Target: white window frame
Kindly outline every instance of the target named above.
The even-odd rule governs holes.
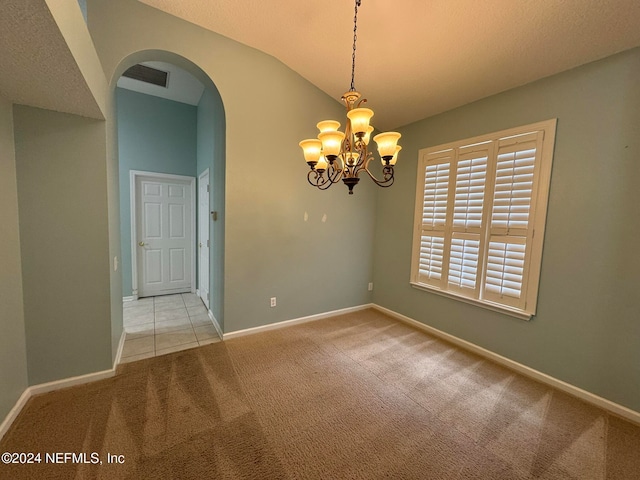
[[[557,118],[545,121],[419,150],[410,284],[417,288],[526,320],[530,319],[536,312],[541,263]],[[519,145],[535,145],[533,164],[531,194],[526,223],[513,220],[513,226],[503,227],[498,224],[498,207],[494,208],[494,199],[498,154],[503,161],[511,151],[525,152]],[[497,247],[503,244],[518,249],[521,243],[524,253],[513,253],[514,257],[522,256],[521,279],[510,293],[495,293],[496,286],[487,286],[487,271],[495,275]],[[458,267],[466,252],[470,261],[469,268]],[[423,237],[426,244],[432,243],[429,252],[421,251]],[[451,262],[452,244],[456,240],[455,259]],[[454,226],[454,210],[457,198],[459,202]],[[460,195],[460,186],[466,188],[466,197]],[[451,279],[459,285],[450,282],[449,270],[453,264]],[[477,180],[472,183],[474,171],[478,171]],[[509,215],[515,202],[509,200]],[[488,254],[491,245],[493,254]],[[471,272],[466,277],[464,270]]]

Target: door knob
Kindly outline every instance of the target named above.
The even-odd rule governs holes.
[[[142,247],[145,245],[145,244],[146,243],[141,241],[137,244]]]

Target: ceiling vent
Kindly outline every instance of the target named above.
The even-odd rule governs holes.
[[[138,64],[131,67],[124,72],[123,76],[162,87],[167,88],[168,72],[160,70],[143,65]]]

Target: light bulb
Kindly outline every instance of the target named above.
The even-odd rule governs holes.
[[[388,156],[390,160],[396,151],[397,142],[401,136],[401,134],[396,132],[385,132],[375,136],[374,139],[378,146],[378,150],[380,157],[384,158]]]
[[[322,152],[325,157],[334,156],[339,155],[341,148],[342,142],[345,136],[344,132],[336,131],[326,131],[321,133],[317,136],[322,143]]]
[[[397,144],[395,152],[393,156],[389,161],[389,165],[393,166],[396,164],[399,151],[403,148]],[[384,158],[381,158],[381,162],[383,166],[386,165],[386,162]]]
[[[309,163],[313,163],[317,162],[321,155],[322,143],[319,139],[307,139],[300,142],[299,145],[303,150],[305,161]]]
[[[354,135],[360,134],[363,135],[366,133],[369,126],[369,122],[374,113],[371,109],[365,108],[356,108],[347,112],[347,116],[351,122],[351,128]]]
[[[320,156],[320,157],[316,165],[316,170],[322,171],[326,170],[328,164],[324,156]]]
[[[340,122],[332,120],[325,120],[325,121],[318,122],[317,127],[321,133],[322,132],[337,131],[340,126]]]
[[[367,129],[363,138],[365,145],[368,145],[370,141],[370,137],[372,132],[374,131],[374,127],[370,125]]]

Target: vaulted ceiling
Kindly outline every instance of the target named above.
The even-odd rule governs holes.
[[[640,0],[362,0],[358,18],[358,36],[355,86],[365,96],[376,113],[373,122],[381,130],[395,128],[485,97],[640,45]],[[258,49],[277,58],[337,100],[350,87],[354,0],[138,0],[144,3]],[[103,116],[91,92],[95,79],[88,83],[73,58],[87,53],[83,46],[88,40],[66,37],[58,28],[56,16],[81,22],[81,12],[70,3],[37,0],[6,0],[0,10],[0,59],[5,71],[0,77],[0,95],[16,102],[98,118]]]
[[[376,111],[375,124],[381,129],[395,128],[485,97],[640,45],[640,0],[363,0],[359,12],[355,87],[369,100],[368,105]],[[144,3],[253,47],[274,56],[337,100],[350,86],[354,7],[354,0],[139,0]]]

